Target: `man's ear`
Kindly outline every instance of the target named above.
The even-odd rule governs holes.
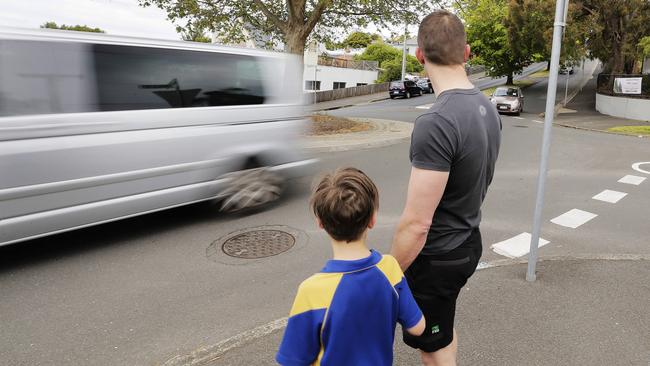
[[[375,226],[377,218],[377,211],[375,211],[372,216],[370,220],[368,225],[368,229],[372,229]]]
[[[317,225],[320,229],[324,229],[324,227],[321,221],[319,220],[321,219],[316,218],[316,221]]]
[[[420,64],[424,65],[425,64],[425,60],[423,51],[418,47],[416,49],[415,55],[416,53],[416,57]]]
[[[471,49],[469,44],[467,44],[465,45],[464,56],[464,62],[467,62],[469,60],[471,52]]]

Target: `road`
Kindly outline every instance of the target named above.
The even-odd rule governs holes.
[[[5,363],[11,365],[142,365],[159,364],[169,359],[218,342],[265,323],[286,316],[298,283],[321,267],[330,254],[327,238],[316,226],[307,206],[311,177],[295,181],[291,194],[270,210],[243,217],[219,215],[206,205],[195,205],[0,248],[0,353]],[[566,256],[574,258],[600,256],[649,255],[647,218],[650,205],[650,180],[638,186],[617,183],[620,178],[629,174],[644,175],[630,169],[633,162],[650,161],[650,144],[647,139],[554,128],[542,237],[551,243],[540,249],[540,257]],[[494,180],[483,208],[484,261],[491,262],[505,258],[491,251],[490,245],[525,232],[530,232],[542,129],[534,112],[518,118],[503,116],[503,143]],[[380,192],[380,209],[377,227],[370,232],[369,243],[381,251],[386,251],[403,205],[409,168],[406,143],[376,149],[321,154],[322,169],[330,170],[342,165],[356,166],[367,172],[378,185]],[[208,249],[215,240],[234,231],[262,225],[286,225],[301,231],[305,236],[293,249],[279,255],[259,260],[232,260],[222,255],[212,255]],[[408,100],[390,100],[338,110],[337,115],[380,117],[411,122],[424,111],[414,107],[426,103],[427,96]],[[596,218],[575,229],[558,226],[548,220],[575,208],[598,214]],[[605,189],[621,191],[629,194],[616,204],[595,201],[591,197]],[[542,84],[526,90],[527,103],[546,92]]]

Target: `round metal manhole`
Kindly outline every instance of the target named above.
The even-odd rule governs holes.
[[[269,257],[282,253],[293,247],[296,242],[295,237],[289,233],[280,230],[258,229],[241,233],[228,239],[223,243],[222,248],[224,253],[232,257],[247,259],[253,259]]]

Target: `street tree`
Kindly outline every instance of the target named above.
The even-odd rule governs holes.
[[[45,23],[40,26],[40,28],[54,29],[67,30],[84,32],[105,33],[105,31],[99,28],[95,28],[89,27],[85,25],[76,25],[72,26],[63,24],[59,26],[56,22],[51,21]]]
[[[342,41],[340,45],[345,48],[351,48],[355,49],[368,47],[372,43],[381,39],[381,37],[377,34],[373,34],[359,31],[355,31],[351,33]]]
[[[365,0],[359,1],[345,0],[172,0],[138,0],[142,6],[155,6],[164,10],[172,22],[181,22],[180,27],[185,29],[190,25],[204,27],[216,33],[217,37],[226,41],[237,43],[245,40],[245,34],[254,34],[261,37],[269,37],[283,42],[287,51],[296,54],[303,54],[308,39],[324,40],[329,38],[335,29],[348,29],[354,27],[363,27],[373,23],[380,27],[394,26],[405,22],[416,23],[421,15],[427,13],[437,1],[419,0]],[[251,28],[257,32],[243,32]]]
[[[381,42],[375,42],[377,43],[370,44],[362,54],[355,56],[355,60],[377,61],[381,70],[378,80],[379,82],[383,82],[395,80],[399,80],[401,76],[402,51],[388,44]],[[411,73],[420,73],[424,70],[422,66],[414,56],[407,55],[406,72]]]
[[[622,1],[600,0],[581,0],[579,9],[588,20],[590,27],[586,38],[591,57],[601,60],[604,64],[604,71],[612,73],[632,73],[638,56],[638,45],[642,37],[650,33],[650,0],[630,0]]]
[[[531,63],[532,57],[525,51],[519,50],[517,45],[512,45],[507,26],[508,10],[508,4],[506,0],[466,0],[461,4],[462,8],[461,15],[465,22],[468,41],[471,47],[473,56],[471,63],[485,66],[487,75],[494,77],[507,76],[507,83],[512,84],[515,73],[521,72],[524,67]]]
[[[641,55],[645,57],[650,57],[650,36],[645,36],[640,40],[638,45],[640,49]]]
[[[555,0],[508,0],[508,15],[505,23],[508,30],[509,41],[515,52],[520,53],[519,57],[530,56],[533,61],[550,61],[553,32],[553,25],[555,10]],[[564,31],[561,52],[561,62],[567,65],[576,64],[587,55],[586,43],[586,36],[589,30],[589,20],[580,11],[580,3],[570,2],[567,20],[567,25]]]

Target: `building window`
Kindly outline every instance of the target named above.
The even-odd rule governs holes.
[[[306,80],[305,83],[305,90],[320,90],[321,86],[321,81]]]
[[[368,85],[368,83],[356,83],[356,86],[363,86]]]
[[[333,85],[333,89],[338,89],[345,88],[346,86],[346,82],[334,82]]]

